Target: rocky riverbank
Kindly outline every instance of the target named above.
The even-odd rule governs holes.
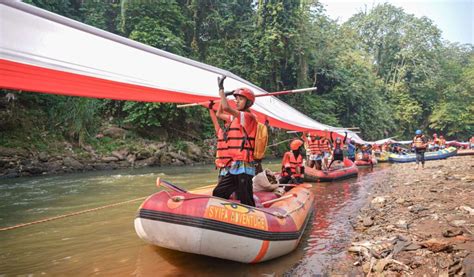
[[[446,160],[428,161],[424,170],[414,170],[414,163],[392,165],[385,181],[375,185],[370,199],[353,224],[355,234],[351,244],[347,251],[347,259],[334,266],[331,275],[342,276],[474,276],[474,156],[457,156]]]
[[[67,142],[62,142],[63,150],[55,153],[43,151],[9,148],[0,146],[0,178],[11,178],[23,176],[28,176],[99,170],[107,170],[123,168],[134,168],[150,166],[181,165],[191,165],[197,163],[213,162],[213,152],[212,145],[216,145],[211,141],[208,143],[209,147],[203,147],[189,141],[182,141],[178,145],[168,142],[158,142],[141,139],[134,142],[133,145],[123,146],[111,151],[100,153],[90,145],[81,147],[75,146]]]

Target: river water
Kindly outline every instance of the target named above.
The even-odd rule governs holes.
[[[251,275],[291,275],[302,276],[323,274],[334,262],[347,257],[345,249],[350,241],[352,229],[350,222],[365,202],[373,184],[381,180],[387,167],[375,167],[374,172],[363,169],[357,178],[331,183],[316,183],[312,189],[315,194],[315,212],[297,249],[288,255],[263,263],[251,265],[170,250],[146,244],[137,237],[132,223],[141,200],[91,212],[5,231],[0,231],[0,275],[95,275],[173,276],[184,275],[246,276]],[[211,164],[206,166],[165,167],[112,171],[0,180],[0,228],[66,214],[147,196],[157,191],[155,181],[158,176],[182,187],[189,189],[216,183],[216,172]],[[266,167],[277,170],[279,166],[278,161],[267,163]]]

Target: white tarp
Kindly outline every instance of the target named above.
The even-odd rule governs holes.
[[[241,87],[248,87],[258,94],[268,93],[251,83],[227,71],[166,52],[75,21],[21,2],[0,0],[0,72],[2,76],[0,87],[66,95],[127,100],[166,102],[194,102],[200,97],[205,100],[217,97],[217,76],[226,75],[225,88],[229,90]],[[262,116],[268,116],[272,126],[293,130],[330,130],[334,128],[318,122],[301,113],[275,97],[259,97],[252,109]],[[364,141],[354,133],[348,130],[349,136],[360,142]],[[338,129],[339,135],[344,132]]]

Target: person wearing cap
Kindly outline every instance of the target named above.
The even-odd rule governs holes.
[[[300,139],[296,139],[290,142],[290,151],[286,152],[283,157],[282,162],[282,166],[281,177],[278,183],[285,184],[300,184],[303,182],[304,172],[303,160],[301,152],[301,148],[303,145],[303,141],[299,140]]]
[[[419,164],[421,163],[422,164],[422,168],[424,168],[425,160],[424,156],[427,146],[427,140],[425,136],[423,135],[421,130],[416,130],[415,135],[413,139],[412,146],[414,148],[416,156],[416,169],[419,169]]]
[[[255,100],[255,95],[249,88],[242,88],[236,89],[233,93],[236,104],[236,108],[231,107],[228,102],[224,90],[224,77],[218,79],[220,102],[220,106],[217,111],[217,117],[225,121],[228,126],[222,136],[223,142],[221,147],[226,149],[225,153],[229,158],[228,164],[220,169],[218,183],[213,192],[213,196],[229,199],[233,192],[241,203],[251,206],[255,206],[253,195],[252,179],[255,174],[255,164],[253,154],[255,139],[257,128],[257,120],[255,115],[249,109],[253,104]]]

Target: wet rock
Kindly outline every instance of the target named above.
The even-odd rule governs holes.
[[[431,240],[424,241],[420,243],[423,246],[427,248],[431,251],[434,252],[438,252],[448,250],[451,246],[449,243],[449,242],[437,239],[429,239]]]
[[[120,139],[125,137],[127,132],[126,130],[118,127],[108,127],[102,131],[102,134],[107,137],[113,138]]]
[[[464,232],[460,230],[456,230],[448,229],[442,232],[443,237],[447,237],[447,238],[452,237],[459,236],[457,235],[462,235],[463,233]]]
[[[153,153],[151,149],[142,149],[136,153],[136,159],[139,160],[144,160],[149,158],[153,156]]]
[[[48,154],[44,152],[40,152],[38,155],[38,157],[39,161],[43,162],[47,162],[49,158],[49,155]]]
[[[108,156],[106,157],[101,158],[101,161],[108,163],[110,162],[114,162],[119,160],[120,159],[114,156]]]
[[[139,160],[135,162],[135,166],[138,167],[152,166],[155,165],[159,164],[159,160],[155,157],[154,156],[144,160]]]
[[[128,150],[120,150],[118,151],[112,151],[111,155],[114,157],[115,157],[119,160],[125,160],[128,154]]]
[[[71,157],[65,157],[63,161],[63,165],[70,168],[75,169],[79,169],[83,168],[83,167],[82,163],[81,163],[75,159]]]
[[[472,253],[463,259],[463,270],[467,277],[468,276],[474,276],[474,253]]]
[[[129,162],[131,165],[135,165],[134,164],[136,160],[136,155],[134,154],[129,154],[126,159],[128,163]]]
[[[418,204],[408,207],[408,210],[413,213],[418,213],[422,211],[428,210],[429,209],[424,206],[419,204]]]
[[[200,159],[202,155],[202,151],[200,147],[191,142],[185,142],[186,147],[185,148],[185,152],[187,156],[194,160],[198,160]]]
[[[474,215],[474,209],[468,206],[460,206],[459,209],[463,211],[465,211],[470,215]]]
[[[0,157],[18,157],[25,158],[29,156],[28,150],[11,148],[0,146]]]
[[[466,221],[464,220],[454,220],[449,223],[453,226],[459,227],[462,226],[466,224]]]
[[[370,227],[374,225],[374,223],[373,219],[369,217],[365,217],[363,220],[363,226],[366,227]]]

